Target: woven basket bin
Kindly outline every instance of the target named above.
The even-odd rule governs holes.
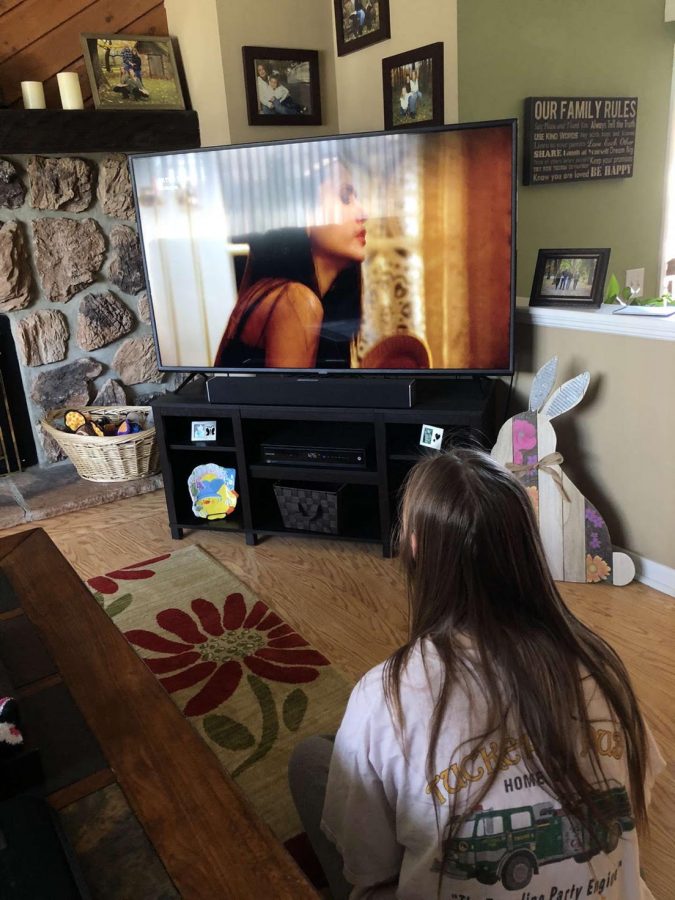
[[[67,433],[56,428],[53,423],[64,416],[66,408],[49,411],[41,423],[45,432],[57,442],[73,463],[79,475],[86,480],[98,482],[120,482],[133,480],[156,473],[159,469],[159,456],[155,428],[151,427],[134,434],[102,437]],[[92,417],[106,416],[113,420],[123,420],[129,412],[136,414],[142,426],[151,412],[151,408],[147,406],[117,406],[111,407],[90,406],[78,408],[81,412]]]
[[[279,509],[281,514],[284,527],[288,529],[333,534],[339,533],[341,522],[341,496],[345,485],[325,485],[323,489],[317,489],[316,483],[290,483],[276,482],[273,487]]]

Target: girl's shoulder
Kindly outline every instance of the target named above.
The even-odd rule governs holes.
[[[443,666],[437,651],[432,642],[428,640],[418,640],[410,649],[401,669],[400,682],[402,692],[420,691],[433,694],[443,675]],[[363,695],[366,700],[375,700],[384,696],[387,677],[387,671],[391,660],[386,660],[368,671],[359,681],[354,690]]]
[[[248,307],[255,305],[270,312],[277,304],[288,305],[299,305],[305,307],[322,309],[320,300],[311,288],[299,281],[295,281],[287,278],[269,276],[258,279],[239,296],[239,306]]]

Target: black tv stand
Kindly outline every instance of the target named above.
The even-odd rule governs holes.
[[[496,434],[495,380],[465,379],[423,382],[425,392],[412,408],[399,408],[243,403],[209,403],[204,383],[195,380],[180,393],[167,393],[153,403],[171,534],[176,540],[182,537],[185,529],[201,529],[244,533],[247,544],[255,545],[262,536],[280,534],[381,543],[384,556],[392,555],[392,535],[397,522],[399,490],[407,473],[414,463],[430,452],[419,445],[422,424],[444,428],[443,446],[469,442],[491,447]],[[337,444],[348,429],[357,429],[369,445],[365,467],[292,464],[276,465],[265,462],[261,446],[290,431],[310,447],[319,430],[333,429]],[[331,535],[285,528],[274,490],[277,481],[287,484],[306,483],[319,490],[345,484],[343,518],[338,532]],[[238,506],[229,518],[211,521],[194,516],[187,481],[195,466],[212,463],[237,469],[235,488],[239,495]],[[195,420],[216,420],[216,440],[211,443],[191,442],[191,423]]]
[[[250,404],[361,408],[410,408],[416,404],[416,390],[419,380],[412,376],[361,376],[318,373],[303,374],[261,373],[234,373],[210,376],[207,382],[207,396],[210,403]]]

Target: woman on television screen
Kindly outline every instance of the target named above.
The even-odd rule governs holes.
[[[317,191],[318,209],[317,222],[307,227],[280,228],[246,238],[250,250],[235,304],[216,355],[215,366],[222,368],[349,368],[361,320],[361,266],[366,256],[366,217],[357,195],[349,169],[341,161],[333,160],[321,170]]]

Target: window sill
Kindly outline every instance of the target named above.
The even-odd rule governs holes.
[[[675,316],[659,319],[637,316],[633,317],[612,315],[613,306],[604,305],[599,308],[586,311],[562,308],[529,307],[527,298],[518,297],[516,308],[516,323],[567,329],[598,332],[607,334],[637,337],[658,340],[675,341]]]

